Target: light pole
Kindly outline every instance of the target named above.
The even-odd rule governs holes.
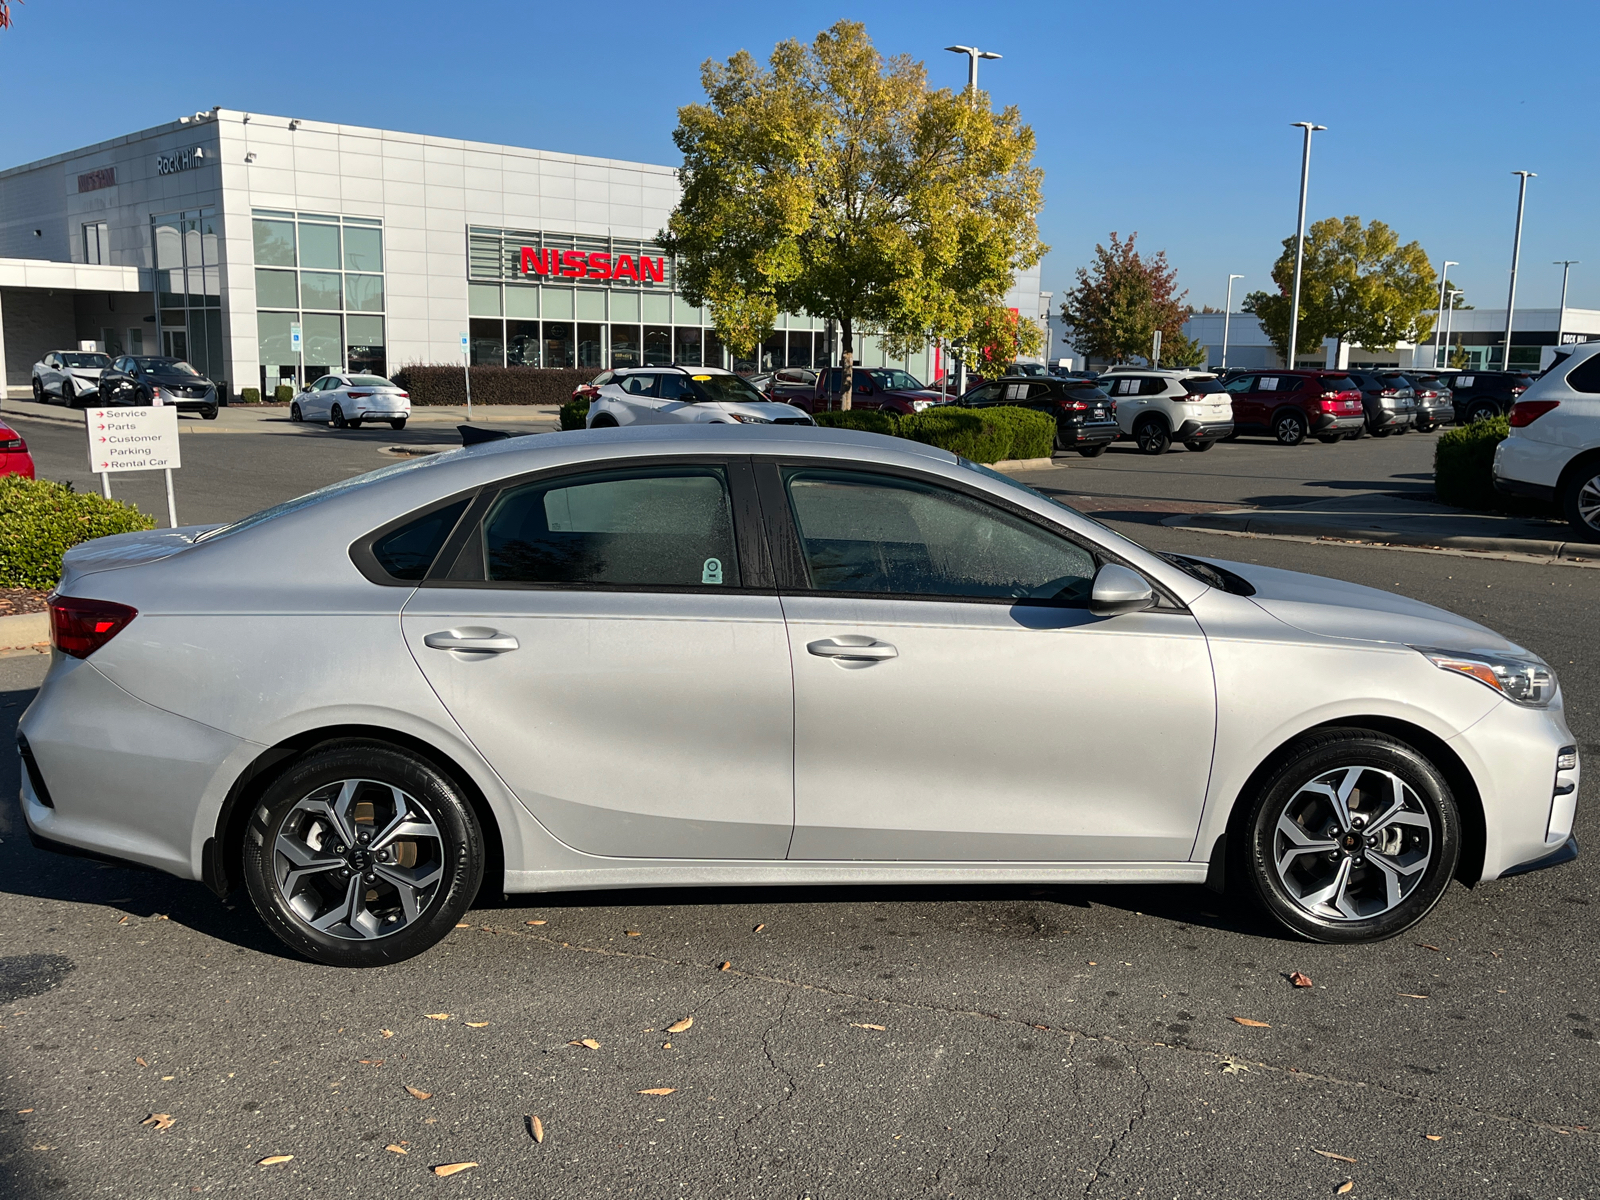
[[[1435,329],[1443,330],[1445,295],[1447,282],[1448,267],[1452,265],[1462,265],[1454,260],[1445,260],[1440,273],[1440,296],[1438,318]],[[1441,340],[1436,350],[1436,368],[1443,365],[1441,360],[1443,352],[1443,344]]]
[[[1299,203],[1295,265],[1292,294],[1291,326],[1288,344],[1288,369],[1294,369],[1297,344],[1305,232],[1305,222],[1309,173],[1309,161],[1313,131],[1325,131],[1326,127],[1307,122],[1295,122],[1292,127],[1301,127],[1304,131],[1302,174]]]
[[[978,59],[1002,59],[1002,54],[981,50],[976,47],[955,45],[944,48],[949,52],[963,53],[969,56],[968,92],[976,93],[978,89]]]
[[[1453,323],[1453,314],[1456,298],[1464,294],[1464,290],[1456,289],[1449,289],[1446,294],[1447,300],[1445,335],[1447,344],[1451,327]],[[1440,365],[1448,366],[1448,344],[1446,350],[1447,355],[1445,363]]]
[[[1513,255],[1508,296],[1505,335],[1505,346],[1502,369],[1509,372],[1509,360],[1511,349],[1512,327],[1523,222],[1527,182],[1529,178],[1536,177],[1536,173],[1520,170],[1511,172],[1520,177],[1519,194]]]
[[[1563,265],[1563,279],[1560,306],[1558,312],[1558,323],[1556,345],[1558,349],[1562,344],[1562,338],[1564,331],[1564,317],[1568,286],[1568,277],[1571,265],[1577,265],[1580,260],[1556,260],[1553,265]]]
[[[1221,368],[1225,370],[1227,366],[1227,358],[1231,317],[1231,294],[1233,282],[1244,277],[1239,274],[1230,274],[1228,278],[1227,291],[1224,313],[1224,335],[1222,345]]]

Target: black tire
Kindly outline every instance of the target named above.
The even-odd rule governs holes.
[[[300,423],[304,421],[303,413],[298,402],[291,402],[289,413],[289,418],[291,422]]]
[[[347,427],[354,430],[362,428],[363,424],[363,420],[351,418],[347,422]]]
[[[1393,432],[1391,428],[1385,427],[1377,427],[1370,430],[1370,435],[1375,438],[1381,438],[1388,437]]]
[[[350,427],[350,424],[345,417],[342,408],[339,404],[335,403],[331,408],[330,417],[330,422],[335,429],[345,429]]]
[[[34,377],[32,380],[32,386],[33,398],[36,403],[46,403],[46,397],[42,386],[38,378]]]
[[[1186,449],[1192,452],[1203,452],[1209,450],[1216,444],[1216,440],[1193,439],[1185,443]]]
[[[603,413],[596,416],[590,424],[589,428],[615,428],[619,425],[613,416]]]
[[[1077,453],[1086,458],[1096,458],[1105,454],[1109,447],[1109,443],[1101,443],[1097,445],[1077,447]]]
[[[1424,421],[1416,424],[1415,428],[1417,432],[1430,432],[1437,428],[1439,423],[1436,421]]]
[[[1162,455],[1172,446],[1170,432],[1163,421],[1155,417],[1144,417],[1136,424],[1133,431],[1133,436],[1140,452],[1149,455]]]
[[[1600,460],[1591,460],[1570,472],[1561,496],[1564,513],[1575,536],[1587,542],[1600,542]]]
[[[1326,434],[1324,435],[1317,435],[1317,440],[1324,444],[1335,444],[1343,439],[1343,434]]]
[[[348,741],[316,748],[284,769],[253,807],[243,841],[243,874],[254,905],[269,930],[293,950],[316,961],[340,967],[372,967],[403,961],[427,950],[448,934],[475,899],[484,872],[485,843],[471,804],[456,785],[423,759],[380,742]],[[391,789],[399,789],[409,800],[408,811],[425,816],[438,836],[417,836],[377,852],[367,851],[365,839],[345,847],[337,824],[314,811],[319,792],[337,800],[346,781],[356,786],[345,809],[347,830],[360,832],[363,815],[372,828],[365,836],[380,832],[398,812]],[[291,883],[292,858],[278,849],[282,843],[303,856],[302,863],[344,863],[340,868],[306,872]],[[412,889],[417,915],[406,921],[395,878],[409,878],[423,885]],[[323,921],[325,929],[313,927],[312,917]],[[359,912],[350,907],[359,896]],[[395,931],[381,932],[391,922]]]
[[[397,431],[402,430],[406,427],[407,422],[406,418],[397,418],[389,422],[392,429]]]
[[[1298,446],[1304,442],[1308,431],[1306,419],[1300,412],[1291,409],[1279,413],[1273,419],[1273,434],[1278,444],[1286,446]]]
[[[219,408],[216,404],[204,407],[200,411],[201,418],[205,420],[215,420],[218,416]]]
[[[1243,888],[1278,925],[1307,940],[1329,943],[1371,942],[1393,937],[1422,920],[1441,898],[1454,875],[1461,850],[1461,820],[1453,793],[1437,768],[1412,746],[1383,734],[1360,728],[1335,728],[1308,735],[1285,753],[1247,802],[1236,858]],[[1359,772],[1347,798],[1350,824],[1341,828],[1336,803],[1307,786],[1322,780],[1343,791],[1351,769]],[[1381,820],[1392,801],[1396,779],[1404,786],[1406,822]],[[1279,821],[1286,817],[1300,832],[1291,838]],[[1321,903],[1308,903],[1330,887],[1337,889]],[[1380,861],[1410,870],[1379,869]],[[1372,843],[1391,847],[1380,853]]]
[[[1467,420],[1469,424],[1478,421],[1492,419],[1501,415],[1501,410],[1499,406],[1491,402],[1480,402],[1474,404],[1468,413]]]

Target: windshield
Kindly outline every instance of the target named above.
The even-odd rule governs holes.
[[[66,368],[87,369],[104,369],[110,366],[110,358],[104,354],[94,353],[63,353],[61,357]]]
[[[1013,363],[1006,367],[1002,373],[1006,377],[1047,377],[1049,373],[1048,368],[1041,364]]]
[[[396,386],[390,381],[381,377],[370,375],[353,375],[348,377],[351,386],[360,387],[381,387],[388,388]]]
[[[905,371],[890,369],[877,369],[867,372],[876,386],[884,390],[923,390],[923,385]]]
[[[422,468],[439,462],[445,456],[431,455],[411,459],[331,484],[296,498],[265,509],[232,523],[202,532],[194,539],[198,543],[233,534],[354,490],[362,488],[411,470]]]
[[[199,372],[186,362],[157,357],[136,357],[133,361],[143,370],[158,374],[174,374],[198,376]]]
[[[767,398],[748,381],[736,375],[716,375],[698,374],[690,376],[695,393],[701,401],[731,403],[767,403]]]

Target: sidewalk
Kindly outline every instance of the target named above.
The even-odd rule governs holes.
[[[1561,521],[1472,512],[1432,502],[1372,492],[1297,505],[1265,508],[1238,508],[1168,517],[1161,524],[1259,535],[1298,536],[1436,548],[1600,560],[1600,544],[1569,541],[1570,527]]]
[[[179,434],[203,433],[210,434],[233,433],[288,432],[316,426],[298,426],[288,420],[288,406],[266,405],[235,406],[221,407],[216,420],[207,421],[194,413],[179,413]],[[554,406],[473,405],[472,423],[493,426],[514,426],[534,429],[541,432],[559,429],[558,407]],[[13,418],[78,429],[84,426],[84,410],[70,410],[63,406],[13,400],[0,407],[0,420],[9,421]],[[467,421],[466,406],[429,406],[414,408],[406,428],[442,426],[454,427]]]

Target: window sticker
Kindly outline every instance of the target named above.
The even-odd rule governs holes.
[[[714,557],[705,559],[702,572],[702,584],[713,585],[723,585],[723,570],[721,561]]]
[[[1456,386],[1463,388],[1469,388],[1473,386],[1475,381],[1475,376],[1471,375],[1458,376]]]
[[[1022,399],[1025,394],[1026,384],[1009,384],[1006,388],[1005,398],[1009,400]]]
[[[1259,386],[1259,390],[1264,391],[1275,391],[1279,390],[1280,377],[1263,377]]]

